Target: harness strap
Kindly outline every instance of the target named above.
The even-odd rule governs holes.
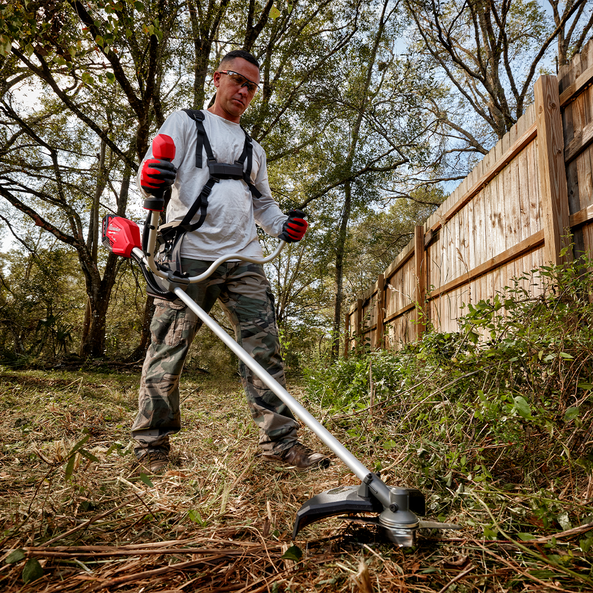
[[[247,165],[243,175],[243,179],[248,186],[254,198],[258,199],[262,197],[261,192],[251,183],[251,175],[253,155],[253,142],[251,138],[243,128],[242,128],[245,135],[245,140],[244,149],[240,159],[241,163],[247,160]]]
[[[210,178],[202,190],[198,197],[190,207],[181,221],[174,221],[160,226],[159,231],[163,240],[168,241],[172,239],[176,234],[190,232],[198,229],[203,223],[207,214],[208,198],[214,185],[218,180],[214,178]],[[200,217],[198,221],[192,224],[191,222],[199,209]]]
[[[205,149],[208,160],[216,161],[215,160],[211,146],[203,124],[205,117],[203,111],[196,110],[184,109],[183,111],[192,119],[193,119],[196,125],[197,135],[195,159],[197,168],[202,168],[203,165],[202,160],[202,149]]]
[[[169,223],[161,226],[159,230],[161,238],[164,242],[170,246],[171,251],[169,257],[173,264],[172,270],[182,271],[180,255],[181,245],[184,237],[187,232],[192,232],[200,228],[203,224],[207,215],[208,199],[213,187],[219,180],[211,176],[197,198],[187,212],[183,219],[179,222]],[[192,224],[191,222],[199,209],[200,215],[198,221]]]
[[[208,203],[208,199],[213,187],[219,180],[213,177],[211,177],[203,188],[200,194],[189,209],[179,225],[185,232],[192,232],[201,227],[206,217]],[[191,221],[199,208],[200,212],[200,219],[195,223],[191,225]]]
[[[205,116],[203,112],[196,110],[184,109],[184,112],[195,122],[197,131],[196,150],[196,168],[203,168],[203,159],[202,152],[205,148],[208,164],[211,175],[223,179],[243,179],[248,186],[254,198],[256,199],[260,198],[262,194],[251,182],[251,176],[253,160],[253,142],[251,138],[241,126],[245,136],[245,141],[242,153],[238,160],[233,164],[218,163],[215,158],[207,135],[203,123]]]
[[[218,163],[215,158],[203,123],[206,115],[201,111],[185,109],[186,114],[195,122],[197,134],[195,160],[197,168],[203,168],[203,151],[205,149],[210,177],[180,222],[176,221],[159,226],[159,236],[163,243],[162,247],[170,263],[169,269],[181,271],[181,246],[186,233],[195,231],[201,227],[206,219],[209,197],[214,185],[222,179],[230,179],[243,180],[247,185],[254,199],[260,199],[263,194],[251,183],[251,175],[253,159],[253,141],[244,129],[245,141],[242,154],[234,164]],[[199,211],[199,219],[192,224],[192,220]]]

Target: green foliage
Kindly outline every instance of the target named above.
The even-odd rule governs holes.
[[[17,549],[9,553],[5,560],[5,563],[10,564],[19,562],[25,558],[26,556],[25,552],[21,549]]]
[[[25,564],[22,573],[22,578],[24,583],[29,583],[34,581],[40,578],[44,575],[44,571],[39,562],[36,558],[29,558]]]
[[[77,271],[72,254],[63,249],[39,249],[35,254],[16,248],[10,255],[4,256],[0,262],[0,329],[0,356],[15,363],[27,361],[31,362],[41,358],[52,359],[69,354],[74,341],[75,327],[83,323],[80,315],[84,315],[84,288],[77,275]]]
[[[77,463],[81,458],[84,458],[91,462],[99,463],[98,458],[82,446],[90,440],[91,432],[85,429],[86,435],[75,444],[67,454],[66,459],[67,461],[65,471],[65,479],[70,480],[76,467]]]
[[[366,407],[369,403],[372,391],[377,400],[388,398],[390,393],[404,384],[407,372],[398,362],[397,354],[387,351],[377,351],[346,359],[339,359],[329,367],[309,368],[305,370],[305,376],[307,380],[307,393],[310,400],[335,412],[350,411]]]
[[[283,559],[291,560],[295,562],[299,562],[303,557],[303,553],[301,549],[296,545],[292,545],[287,549],[281,557]]]
[[[146,8],[142,2],[131,0],[116,1],[110,0],[100,0],[93,3],[93,26],[87,26],[82,29],[82,36],[73,24],[77,16],[70,3],[62,0],[43,0],[42,2],[36,1],[12,2],[0,9],[3,17],[0,36],[0,55],[5,56],[10,53],[13,42],[29,57],[35,51],[45,57],[49,63],[54,62],[59,66],[71,63],[78,57],[99,48],[105,51],[117,46],[121,36],[129,37],[136,25],[134,21],[134,12],[144,16],[143,33],[163,37],[157,18],[146,17]],[[94,83],[88,72],[82,75],[83,81],[85,75]]]
[[[422,188],[412,191],[409,195],[404,192],[396,192],[394,203],[387,208],[378,211],[372,208],[363,209],[362,214],[352,226],[346,248],[348,254],[345,273],[348,279],[347,296],[346,301],[351,302],[372,283],[376,280],[377,276],[383,272],[414,237],[414,230],[416,225],[425,221],[438,207],[446,197],[445,193],[438,188]]]
[[[139,477],[140,481],[150,488],[154,487],[153,483],[148,476],[144,473],[140,473]]]
[[[203,518],[201,514],[198,510],[194,509],[193,509],[188,512],[188,517],[191,521],[195,523],[200,527],[204,527],[208,524],[208,520]]]
[[[590,418],[593,414],[593,302],[589,274],[592,262],[585,258],[564,267],[545,267],[515,281],[514,285],[493,299],[469,305],[456,333],[440,333],[429,330],[422,340],[397,352],[366,352],[308,372],[307,397],[343,417],[345,412],[356,412],[374,402],[381,415],[382,428],[377,437],[386,451],[406,451],[406,460],[416,468],[416,484],[435,491],[461,492],[470,485],[506,490],[524,486],[547,492],[570,471],[572,480],[584,479],[593,467],[589,437]],[[550,493],[533,499],[532,515],[545,525],[570,525],[576,510],[556,501]],[[353,418],[349,434],[361,424]],[[494,526],[484,537],[494,537]]]

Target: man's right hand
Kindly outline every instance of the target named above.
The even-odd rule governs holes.
[[[159,194],[173,185],[177,172],[176,168],[170,161],[152,158],[144,162],[141,173],[141,186],[144,191],[150,194]]]

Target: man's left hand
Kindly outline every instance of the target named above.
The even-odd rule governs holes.
[[[307,231],[308,225],[307,221],[305,219],[305,213],[299,210],[291,210],[288,214],[288,218],[285,222],[281,233],[278,238],[288,243],[297,242],[301,240]]]

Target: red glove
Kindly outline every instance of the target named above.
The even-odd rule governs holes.
[[[299,210],[291,210],[288,214],[288,218],[285,222],[281,233],[278,238],[288,243],[297,242],[301,240],[305,234],[308,227],[308,222],[304,219],[305,213]]]
[[[141,173],[141,186],[144,191],[150,194],[158,194],[172,186],[175,180],[177,169],[172,163],[166,160],[151,158],[144,162]]]

